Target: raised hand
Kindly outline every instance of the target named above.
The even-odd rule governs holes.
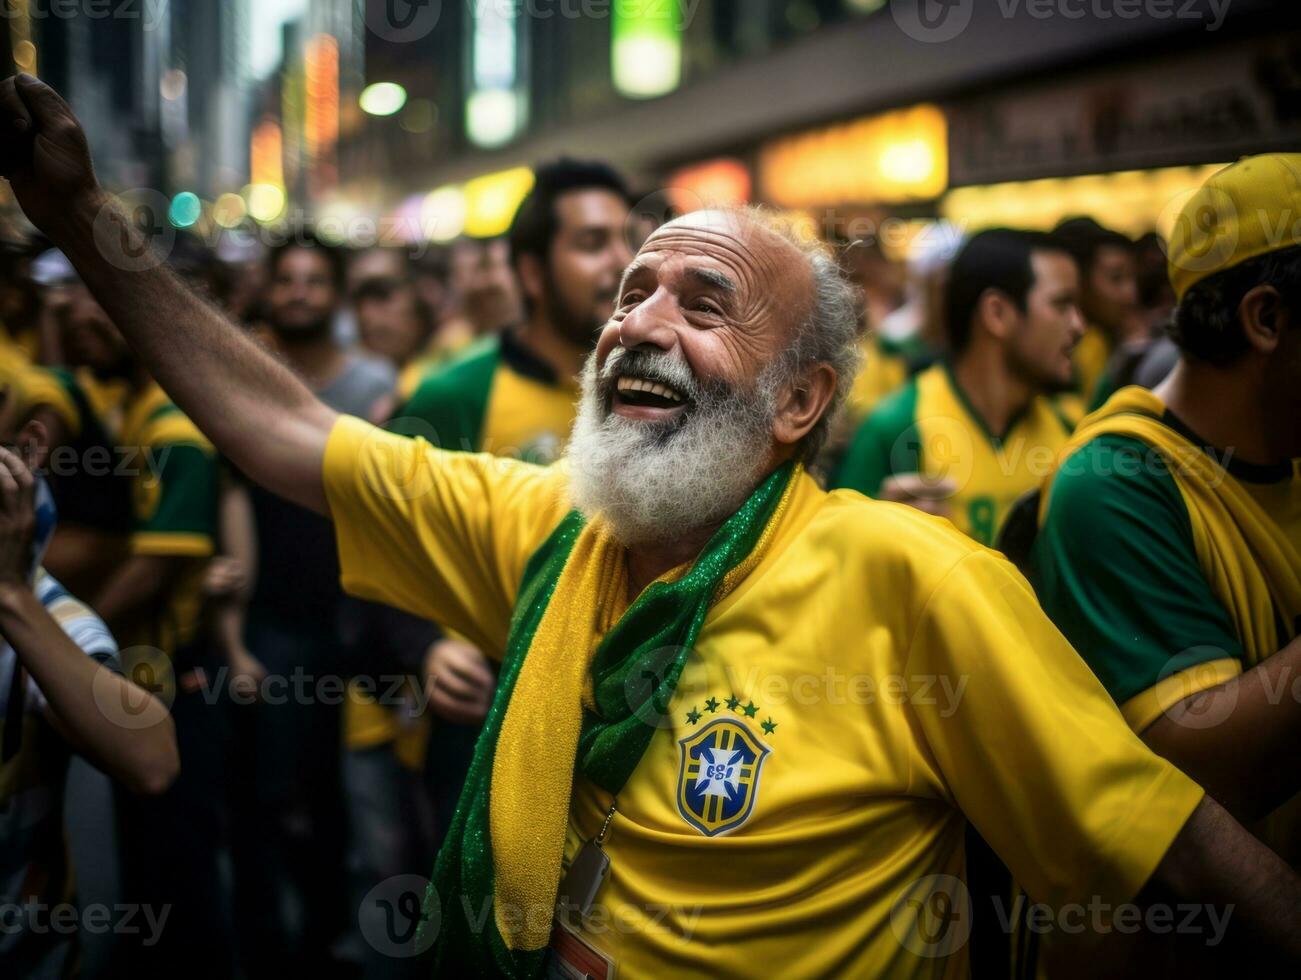
[[[98,195],[99,189],[84,131],[68,104],[49,86],[28,74],[20,74],[0,81],[0,175],[9,180],[19,203],[30,221],[52,238],[63,220],[69,217],[73,210]]]

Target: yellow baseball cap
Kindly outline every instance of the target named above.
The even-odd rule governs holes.
[[[1182,301],[1188,290],[1203,279],[1261,255],[1301,244],[1301,153],[1274,153],[1245,158],[1213,174],[1184,204],[1175,221],[1168,243],[1168,271],[1177,299]]]

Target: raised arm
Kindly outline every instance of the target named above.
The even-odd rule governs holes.
[[[295,502],[323,513],[327,509],[321,475],[325,444],[336,416],[290,371],[171,273],[150,250],[150,244],[97,182],[83,130],[69,107],[54,90],[31,76],[21,75],[0,82],[0,174],[8,179],[27,217],[67,254],[83,280],[167,393],[225,455],[257,482]]]

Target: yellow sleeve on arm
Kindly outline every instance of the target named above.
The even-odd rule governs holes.
[[[1242,662],[1236,658],[1230,657],[1203,662],[1163,678],[1153,686],[1132,697],[1121,706],[1122,714],[1135,733],[1141,733],[1178,703],[1193,695],[1228,682],[1242,673]]]
[[[1096,900],[1113,905],[1131,901],[1144,885],[1203,795],[1201,788],[1146,747],[1132,731],[1101,684],[1040,609],[1027,582],[1006,561],[989,551],[971,553],[955,564],[928,599],[912,641],[906,672],[944,677],[962,694],[949,706],[914,705],[920,729],[948,792],[1034,900],[1052,905]]]
[[[457,631],[496,659],[503,653],[515,596],[527,561],[569,510],[565,473],[488,455],[441,451],[424,441],[391,434],[351,416],[340,416],[327,442],[323,472],[325,491],[336,529],[344,589],[356,595],[390,604]]]

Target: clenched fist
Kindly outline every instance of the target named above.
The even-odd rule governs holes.
[[[56,231],[77,207],[93,203],[99,190],[85,134],[69,106],[52,88],[30,75],[20,74],[0,82],[0,175],[9,180],[19,203],[32,223],[57,241]]]

